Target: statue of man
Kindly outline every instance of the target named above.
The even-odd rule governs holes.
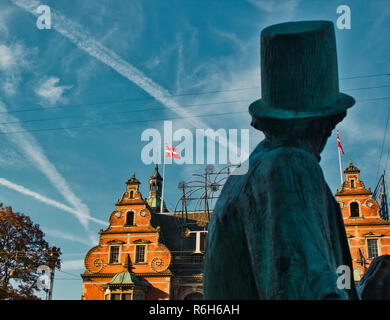
[[[265,139],[255,148],[249,159],[249,169],[246,174],[230,176],[224,187],[214,210],[208,229],[206,256],[204,267],[204,283],[205,299],[359,299],[353,280],[352,262],[340,208],[326,182],[319,164],[321,153],[333,129],[346,115],[346,110],[354,105],[355,99],[339,91],[336,47],[333,23],[326,21],[304,21],[278,24],[264,29],[261,34],[261,72],[262,98],[251,104],[249,110],[252,117],[252,126],[264,133]],[[351,272],[343,275],[337,273],[338,266],[347,266]],[[347,276],[342,285],[337,281],[339,276]]]

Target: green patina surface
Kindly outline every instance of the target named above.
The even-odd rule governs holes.
[[[144,283],[139,280],[135,275],[134,273],[128,271],[124,271],[115,275],[112,279],[108,284],[111,285],[144,285]]]

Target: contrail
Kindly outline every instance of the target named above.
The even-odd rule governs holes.
[[[23,153],[27,156],[48,179],[56,190],[75,208],[74,213],[79,221],[88,233],[91,239],[93,239],[93,235],[89,232],[88,225],[88,221],[90,217],[89,209],[72,191],[64,179],[52,163],[48,160],[36,139],[30,134],[30,133],[26,132],[22,135],[18,134],[16,135],[7,135],[8,139],[14,144],[12,145],[19,147]],[[8,111],[4,103],[0,99],[0,118],[1,122],[16,122],[11,125],[0,124],[0,130],[6,134],[10,128],[14,130],[24,130],[16,118],[6,113]]]
[[[123,59],[113,51],[109,49],[91,37],[80,25],[75,23],[64,16],[57,10],[51,10],[52,20],[51,18],[53,28],[73,43],[79,48],[98,60],[111,68],[141,88],[151,96],[174,112],[182,117],[188,118],[194,116],[194,114],[181,107],[172,99],[168,97],[170,94],[166,89],[156,83],[135,67]],[[35,16],[39,15],[36,10],[42,4],[36,0],[11,0],[14,4],[29,12]],[[190,122],[194,127],[208,129],[207,124],[199,119],[193,118]],[[228,148],[228,142],[223,138],[218,142]],[[248,156],[245,151],[240,155],[243,162]],[[216,139],[211,134],[210,139]]]
[[[38,193],[24,187],[20,185],[14,183],[6,179],[2,178],[0,178],[0,185],[1,185],[18,192],[29,196],[34,198],[39,201],[49,205],[70,213],[78,217],[78,216],[75,209],[65,205],[61,203],[46,197]],[[89,216],[87,219],[96,223],[106,226],[108,225],[106,222]]]

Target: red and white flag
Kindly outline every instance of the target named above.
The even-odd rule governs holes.
[[[176,153],[176,148],[170,148],[169,146],[165,146],[165,158],[173,158],[180,159],[180,155]]]
[[[344,156],[344,152],[340,142],[339,133],[338,129],[337,131],[337,139],[338,147],[341,151]]]

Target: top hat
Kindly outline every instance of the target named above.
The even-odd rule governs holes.
[[[293,119],[328,116],[340,113],[353,106],[355,102],[354,98],[339,91],[337,58],[334,27],[331,21],[301,21],[277,24],[265,28],[261,34],[261,72],[262,98],[252,103],[249,108],[249,112],[253,117],[262,118]]]

